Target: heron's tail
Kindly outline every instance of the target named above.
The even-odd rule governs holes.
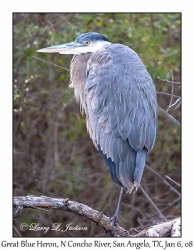
[[[132,191],[133,195],[136,192],[138,187],[139,187],[140,183],[143,173],[145,165],[146,157],[147,159],[148,150],[145,148],[142,149],[138,151],[137,150],[136,161],[136,165],[134,174],[133,179],[134,177],[134,189]]]
[[[142,175],[144,170],[145,162],[147,155],[148,152],[146,148],[137,151],[133,150],[130,146],[130,148],[128,152],[125,161],[121,161],[120,163],[116,165],[115,162],[113,162],[111,158],[107,158],[106,153],[105,155],[98,144],[97,146],[99,151],[104,160],[109,171],[112,179],[116,185],[117,185],[124,188],[128,193],[133,194],[136,192],[141,180]]]

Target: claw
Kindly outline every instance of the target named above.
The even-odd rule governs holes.
[[[105,227],[105,232],[106,234],[112,231],[114,227],[117,220],[117,216],[115,214],[114,216],[110,218],[111,222],[111,223],[110,227],[106,228]]]

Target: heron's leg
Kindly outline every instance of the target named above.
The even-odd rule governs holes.
[[[111,218],[111,226],[107,229],[108,231],[113,229],[114,226],[116,222],[118,216],[120,205],[123,192],[124,188],[122,186],[121,188],[119,198],[116,209],[114,216]]]

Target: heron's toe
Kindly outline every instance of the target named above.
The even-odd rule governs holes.
[[[107,235],[107,233],[112,231],[114,228],[115,224],[117,220],[117,216],[114,215],[114,216],[110,218],[111,222],[111,223],[110,227],[106,228],[105,227],[105,232]]]

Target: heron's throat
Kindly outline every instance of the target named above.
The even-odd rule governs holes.
[[[90,58],[91,53],[84,53],[86,54],[82,54],[73,56],[70,67],[70,87],[73,87],[74,89],[75,97],[77,102],[80,102],[81,107],[85,112],[85,93],[86,75],[86,71],[88,59]]]

